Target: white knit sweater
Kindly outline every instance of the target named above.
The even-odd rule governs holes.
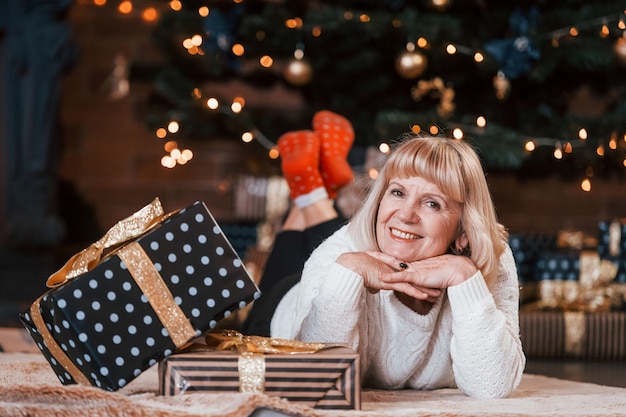
[[[363,382],[365,386],[389,389],[434,389],[446,387],[458,387],[468,395],[476,397],[506,397],[519,385],[525,364],[519,333],[519,287],[515,263],[509,247],[502,256],[497,280],[488,288],[480,271],[462,284],[451,287],[441,296],[427,315],[417,314],[399,301],[392,291],[387,290],[372,294],[364,288],[361,276],[335,262],[340,253],[358,250],[347,234],[345,225],[318,247],[305,265],[301,281],[287,293],[278,306],[271,322],[271,335],[275,337],[315,342],[338,343],[350,346],[361,354]]]

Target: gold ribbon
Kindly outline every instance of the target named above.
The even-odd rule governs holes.
[[[615,257],[620,255],[621,231],[622,225],[620,221],[615,220],[610,223],[608,231],[609,240],[608,244],[609,250],[610,255]]]
[[[151,260],[140,245],[135,242],[131,242],[120,249],[117,254],[124,263],[133,278],[146,297],[161,322],[168,332],[171,339],[178,349],[195,336],[195,330],[184,313],[176,303],[171,293]]]
[[[586,312],[570,311],[564,312],[565,334],[565,351],[568,356],[578,357],[583,353],[584,343],[586,332]]]
[[[245,336],[239,332],[232,330],[225,330],[218,332],[209,333],[205,338],[207,345],[212,350],[237,350],[239,354],[238,360],[239,388],[240,392],[265,392],[265,354],[303,354],[314,353],[326,348],[337,346],[323,343],[312,343],[293,340],[256,336]]]
[[[40,297],[31,305],[30,310],[31,317],[35,326],[44,340],[44,342],[51,354],[72,377],[77,384],[86,385],[91,385],[86,377],[76,366],[65,353],[61,347],[56,342],[47,328],[40,311],[40,301],[44,296]]]
[[[80,252],[71,257],[61,269],[51,275],[47,280],[46,285],[51,288],[59,286],[72,279],[89,271],[99,264],[104,251],[109,248],[116,246],[135,238],[139,237],[164,220],[164,212],[159,199],[155,198],[151,203],[132,215],[120,221],[106,232],[103,237]]]
[[[231,350],[235,349],[240,353],[246,352],[255,353],[265,353],[274,354],[278,353],[287,354],[294,354],[313,353],[332,346],[328,344],[320,343],[305,342],[294,340],[276,338],[257,336],[246,336],[235,330],[222,330],[224,331],[209,333],[205,338],[207,345],[212,347],[217,350]],[[216,346],[215,341],[219,342]],[[211,338],[216,340],[210,341]]]

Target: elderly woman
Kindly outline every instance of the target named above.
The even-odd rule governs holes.
[[[317,246],[304,265],[300,276],[298,268],[274,298],[271,313],[271,337],[346,344],[361,353],[365,386],[392,389],[431,389],[456,386],[468,395],[478,397],[506,397],[519,385],[525,364],[519,333],[518,313],[519,291],[516,269],[504,229],[498,222],[480,162],[475,152],[467,143],[440,137],[404,136],[386,162],[367,198],[348,224],[339,227],[337,213],[328,197],[348,176],[337,174],[346,169],[339,161],[345,150],[324,156],[324,141],[351,143],[349,124],[338,115],[324,113],[328,122],[321,128],[314,117],[314,132],[320,141],[306,139],[303,131],[284,135],[279,142],[284,172],[295,202],[285,224],[285,233],[294,237],[315,230],[319,231],[309,246]],[[276,249],[284,252],[267,263],[266,275],[297,251],[294,242],[282,247],[278,236]],[[326,230],[330,236],[325,240],[320,230]],[[333,163],[341,166],[335,172]]]

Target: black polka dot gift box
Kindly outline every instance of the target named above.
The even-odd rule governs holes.
[[[245,269],[241,260],[204,204],[199,202],[176,212],[164,214],[159,200],[155,199],[151,204],[118,223],[101,239],[70,259],[63,268],[49,278],[47,284],[53,288],[37,299],[26,312],[20,313],[20,319],[62,383],[90,385],[113,391],[123,387],[145,370],[212,328],[221,320],[260,296],[258,288]]]

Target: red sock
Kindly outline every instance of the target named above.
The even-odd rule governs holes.
[[[303,207],[312,203],[328,197],[327,193],[325,192],[324,185],[319,169],[320,147],[320,142],[319,138],[313,131],[305,130],[286,132],[278,139],[278,147],[281,158],[281,166],[284,177],[290,189],[290,195],[297,205]]]
[[[353,180],[354,175],[352,169],[347,161],[347,156],[354,140],[354,132],[352,124],[344,117],[335,113],[323,109],[315,114],[312,121],[313,129],[320,138],[321,142],[320,167],[321,174],[328,194],[331,198],[335,198],[339,189]]]

